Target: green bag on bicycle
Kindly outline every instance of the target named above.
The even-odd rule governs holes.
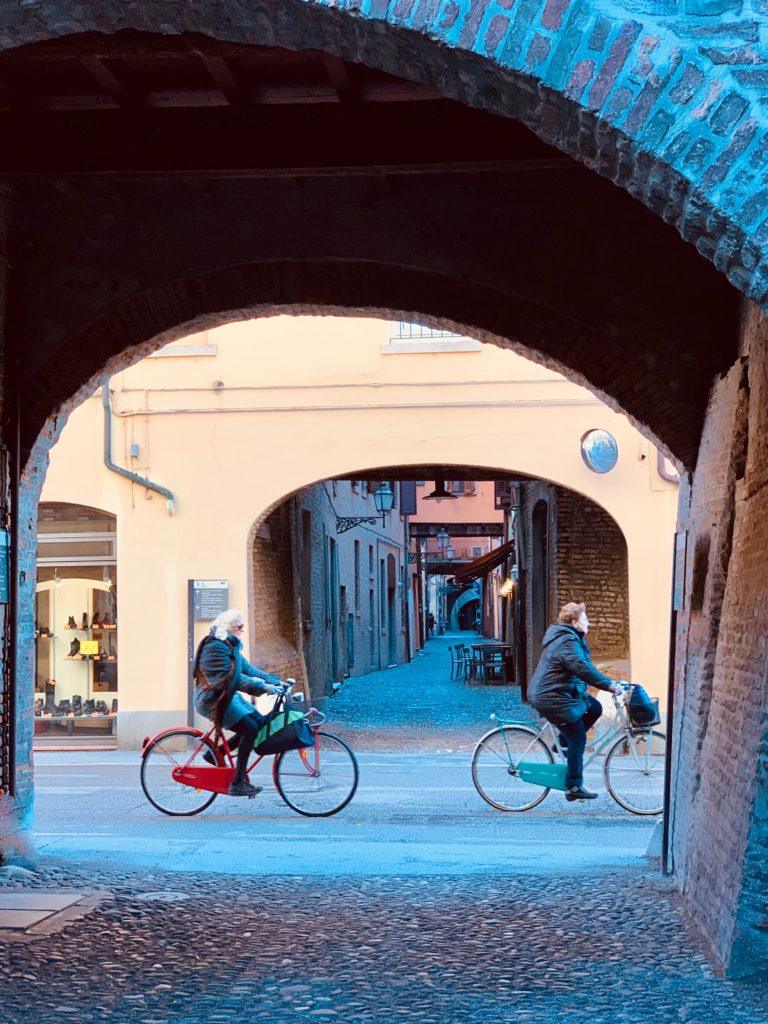
[[[260,755],[267,755],[276,754],[284,751],[313,746],[315,741],[313,732],[307,721],[305,714],[296,710],[280,709],[268,719],[258,733],[254,742],[255,752]]]

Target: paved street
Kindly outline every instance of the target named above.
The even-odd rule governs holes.
[[[518,1022],[588,1024],[767,1024],[768,1006],[758,989],[717,980],[682,916],[678,896],[645,854],[656,821],[628,815],[604,796],[590,805],[567,804],[557,792],[526,815],[503,814],[482,803],[469,774],[470,751],[494,707],[519,708],[515,689],[466,686],[447,679],[445,640],[439,640],[412,665],[349,681],[327,706],[331,729],[347,736],[359,752],[361,787],[348,809],[329,819],[302,819],[281,802],[262,766],[256,780],[268,783],[256,801],[220,798],[197,818],[170,819],[151,808],[138,787],[138,754],[94,752],[48,752],[37,755],[37,821],[34,838],[41,856],[34,874],[0,868],[0,892],[96,892],[97,908],[48,937],[0,938],[0,987],[3,1024],[60,1024],[61,1020],[149,1024],[212,1024],[227,1020],[286,1022],[341,1020],[355,1024]]]

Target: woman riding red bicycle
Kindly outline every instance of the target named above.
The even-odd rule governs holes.
[[[246,777],[248,762],[256,737],[266,718],[262,715],[242,696],[242,692],[253,695],[266,694],[279,695],[291,687],[278,677],[253,666],[243,657],[241,636],[244,628],[244,615],[237,609],[228,609],[215,618],[208,635],[201,642],[196,653],[194,668],[195,685],[193,702],[196,710],[215,724],[217,738],[225,728],[234,731],[237,736],[237,758],[235,774],[228,791],[231,796],[254,796],[262,790],[250,784]],[[211,752],[203,756],[211,763],[216,763]]]

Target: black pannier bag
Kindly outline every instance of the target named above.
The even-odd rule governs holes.
[[[633,684],[627,707],[631,725],[637,728],[648,728],[659,724],[661,720],[660,715],[658,698],[651,698],[640,684]]]
[[[298,749],[315,745],[314,734],[303,713],[295,710],[281,709],[267,720],[257,735],[254,744],[255,752],[260,755],[270,755],[290,750]]]

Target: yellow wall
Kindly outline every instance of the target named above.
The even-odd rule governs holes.
[[[230,580],[230,604],[248,610],[250,536],[255,523],[273,504],[310,483],[382,465],[467,464],[543,477],[587,495],[612,515],[626,536],[629,557],[630,633],[634,676],[656,695],[664,696],[672,544],[678,489],[657,476],[655,450],[630,424],[583,389],[510,352],[486,345],[477,351],[396,352],[389,343],[391,324],[383,321],[326,317],[304,318],[278,317],[238,323],[179,342],[113,377],[113,461],[170,489],[176,498],[174,516],[169,516],[164,499],[104,468],[101,394],[96,394],[73,413],[53,451],[42,500],[74,502],[101,508],[116,515],[121,643],[119,671],[120,743],[133,746],[145,731],[186,720],[186,585],[189,578]],[[616,470],[599,477],[585,467],[578,451],[581,435],[594,426],[608,429],[618,441],[620,456]],[[139,445],[139,456],[131,459],[131,443]]]

